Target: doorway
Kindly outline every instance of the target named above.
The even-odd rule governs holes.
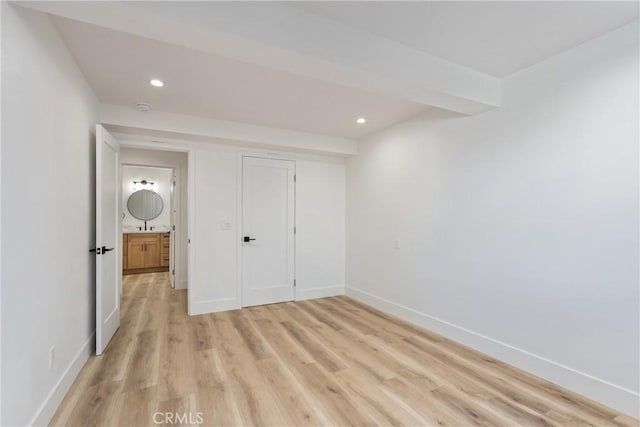
[[[129,195],[142,189],[156,189],[162,199],[163,207],[161,215],[156,220],[147,221],[147,233],[162,233],[160,241],[160,258],[161,268],[170,273],[171,287],[177,290],[187,289],[188,277],[188,219],[188,152],[161,150],[148,147],[137,147],[125,145],[121,148],[122,186],[122,233],[140,232],[139,227],[144,230],[144,220],[138,220],[130,215],[127,205]],[[133,258],[127,253],[133,265],[124,266],[124,245],[122,270],[148,267],[141,267],[142,260]],[[146,245],[147,252],[155,249],[152,242],[143,242],[145,236],[139,236],[137,245]],[[138,173],[124,177],[130,168],[138,168]],[[167,268],[167,247],[169,250]],[[140,181],[146,180],[146,184]]]
[[[175,168],[158,167],[123,164],[121,169],[122,187],[122,228],[123,236],[122,250],[123,256],[122,261],[123,275],[138,274],[156,272],[169,272],[171,286],[175,286],[175,270],[170,267],[175,258],[175,246],[171,237],[172,231],[175,231]]]
[[[161,150],[145,146],[127,146],[116,139],[101,125],[96,126],[96,248],[91,250],[96,253],[96,354],[101,355],[120,325],[121,303],[123,292],[123,272],[142,273],[152,271],[165,271],[155,274],[165,275],[170,291],[184,294],[186,314],[188,257],[188,207],[187,192],[189,177],[190,151],[175,147],[175,151],[167,149]],[[132,170],[136,174],[128,176]],[[165,175],[153,175],[157,172]],[[131,199],[134,193],[139,194]],[[130,240],[127,234],[133,235]]]
[[[242,161],[242,306],[244,307],[290,301],[295,299],[294,259],[295,209],[295,161],[244,156]]]

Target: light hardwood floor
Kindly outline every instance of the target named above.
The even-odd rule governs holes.
[[[346,297],[338,297],[257,307],[222,313],[189,317],[186,313],[186,292],[170,290],[167,272],[125,276],[121,327],[103,356],[90,358],[51,421],[54,426],[94,425],[137,426],[154,425],[154,412],[157,421],[166,421],[166,413],[179,414],[188,421],[220,426],[388,425],[479,426],[553,425],[572,426],[638,426],[638,421],[440,336],[380,312]]]

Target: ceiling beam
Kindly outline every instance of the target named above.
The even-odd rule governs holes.
[[[309,152],[338,156],[349,156],[357,154],[357,141],[345,138],[320,135],[305,132],[220,120],[156,111],[141,112],[129,107],[106,104],[101,104],[99,111],[99,119],[100,123],[117,132],[146,136],[152,139],[164,138],[208,142],[215,142],[246,146]]]
[[[65,2],[42,2],[22,1],[16,4],[44,12],[197,50],[283,71],[465,114],[476,114],[498,107],[500,103],[500,80],[496,78],[444,60],[387,39],[357,30],[299,8],[277,2]]]

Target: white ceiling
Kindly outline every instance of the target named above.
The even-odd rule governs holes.
[[[60,33],[101,102],[134,107],[137,102],[150,103],[155,110],[297,130],[327,135],[357,138],[429,110],[425,105],[392,98],[238,61],[55,16],[54,21]],[[162,89],[149,86],[150,78],[159,78],[166,84]],[[368,120],[365,125],[356,125],[356,118],[363,116]]]
[[[466,2],[450,1],[382,1],[378,2],[360,1],[318,1],[314,2],[294,2],[290,4],[357,29],[381,36],[458,64],[498,77],[505,76],[638,19],[640,6],[636,1],[617,2],[613,1],[561,1],[553,2],[531,1]]]
[[[435,105],[471,115],[499,105],[499,80],[488,75],[503,77],[639,18],[638,2],[368,2],[212,3],[140,3],[145,6],[123,8],[119,2],[35,3],[50,12],[58,30],[102,103],[129,106],[142,102],[153,104],[153,110],[356,139],[419,114],[427,116],[443,113]],[[152,77],[165,81],[165,88],[154,88],[148,84]],[[360,116],[368,118],[365,125],[355,124]]]

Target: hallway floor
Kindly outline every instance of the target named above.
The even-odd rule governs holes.
[[[118,426],[179,425],[197,424],[223,426],[269,425],[274,426],[331,425],[438,425],[461,426],[570,425],[621,426],[638,425],[638,421],[430,332],[377,311],[344,296],[256,307],[228,312],[190,317],[186,314],[186,292],[170,289],[168,272],[125,276],[121,326],[102,357],[90,357],[50,424],[59,426],[108,425]]]

